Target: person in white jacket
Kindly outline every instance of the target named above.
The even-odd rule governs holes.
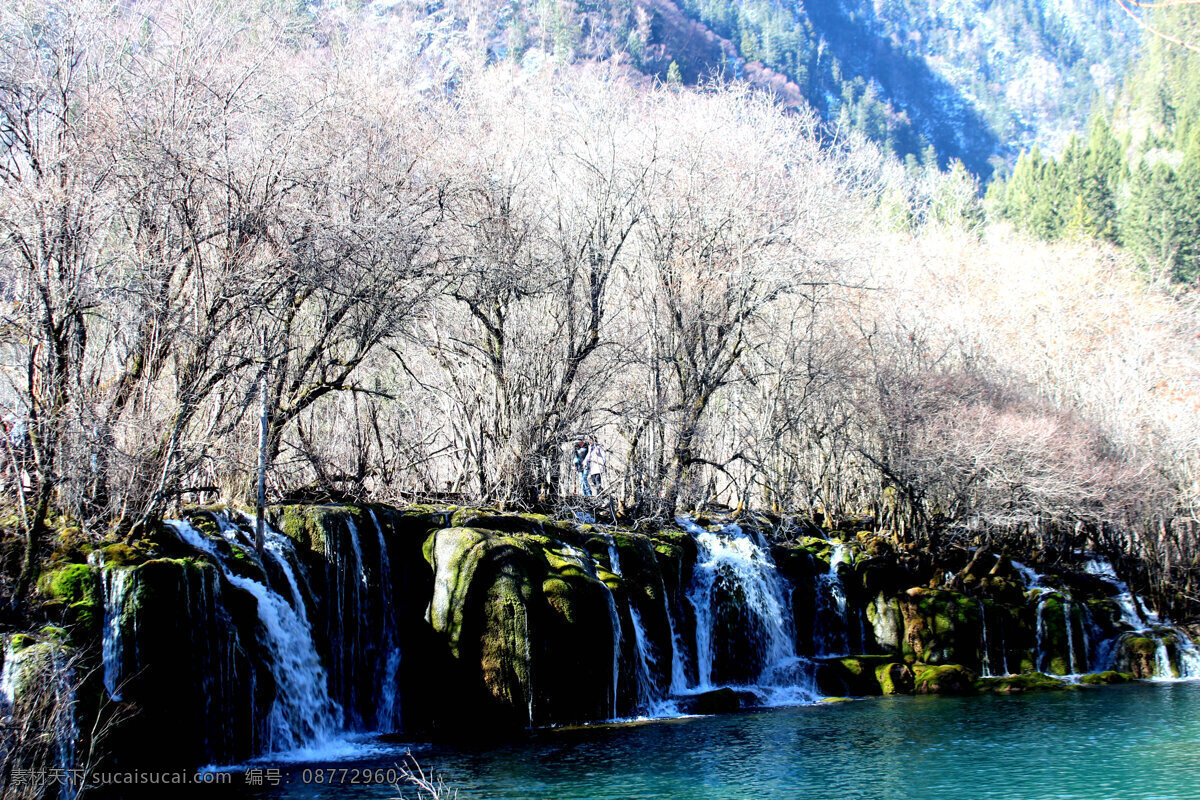
[[[590,494],[599,494],[602,487],[602,477],[606,464],[606,455],[603,446],[594,440],[590,440],[588,452],[584,460],[584,465],[587,475],[587,480],[591,490]]]

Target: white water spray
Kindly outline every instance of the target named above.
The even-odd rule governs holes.
[[[744,633],[757,649],[759,673],[753,684],[744,688],[754,691],[769,704],[793,704],[813,701],[817,696],[811,685],[807,661],[796,656],[789,593],[765,545],[745,533],[735,524],[722,525],[714,532],[705,530],[688,519],[680,517],[676,522],[695,536],[699,551],[688,600],[695,611],[698,684],[690,690],[700,692],[716,688],[713,682],[716,665],[715,642],[725,609],[719,606],[719,589],[735,590],[746,617],[747,628]]]
[[[121,690],[125,657],[121,625],[125,602],[130,585],[131,569],[114,568],[105,569],[102,574],[102,582],[104,598],[104,612],[102,650],[103,679],[105,688],[110,698],[115,701],[122,700]]]
[[[256,581],[236,575],[227,569],[210,541],[186,521],[167,521],[183,541],[200,551],[211,554],[230,584],[247,592],[255,598],[266,645],[271,657],[271,670],[277,686],[266,733],[267,751],[281,751],[318,746],[329,742],[335,734],[340,711],[328,695],[326,674],[313,643],[311,627],[303,613],[304,607],[302,602],[295,608],[268,587]],[[287,558],[279,558],[280,564],[296,599],[300,599],[299,588]],[[266,547],[278,554],[282,553],[283,544],[272,536]]]

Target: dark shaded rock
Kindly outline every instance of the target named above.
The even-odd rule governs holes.
[[[740,710],[742,705],[737,692],[730,688],[722,688],[699,694],[678,698],[677,705],[681,713],[690,714],[704,714],[708,715],[734,712]]]

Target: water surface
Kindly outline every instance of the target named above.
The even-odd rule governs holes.
[[[1138,685],[1013,697],[897,697],[752,711],[733,715],[543,731],[504,746],[380,745],[368,756],[337,763],[281,765],[283,785],[277,788],[224,790],[223,794],[277,800],[308,798],[396,798],[393,786],[305,785],[314,768],[392,767],[409,747],[425,767],[435,769],[463,800],[668,798],[715,800],[779,798],[817,800],[883,800],[931,797],[976,800],[1159,800],[1200,798],[1200,683]]]

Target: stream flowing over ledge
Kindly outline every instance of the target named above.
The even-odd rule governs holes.
[[[545,517],[450,506],[275,506],[261,558],[253,546],[253,522],[224,509],[201,509],[165,524],[146,540],[95,549],[81,562],[58,561],[42,575],[38,590],[61,615],[62,626],[6,639],[0,690],[3,714],[50,731],[39,746],[18,748],[6,760],[9,769],[191,769],[263,758],[315,761],[353,749],[356,735],[372,733],[406,737],[501,736],[531,728],[817,703],[831,697],[907,694],[1015,693],[1141,680],[1200,679],[1200,653],[1188,633],[1149,611],[1102,557],[1081,552],[1070,567],[1042,570],[987,551],[947,557],[945,580],[918,580],[887,540],[868,531],[779,531],[764,517],[677,518],[674,525],[638,531]]]

